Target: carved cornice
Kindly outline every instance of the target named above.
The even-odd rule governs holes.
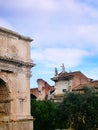
[[[6,33],[13,36],[18,37],[18,39],[21,39],[26,41],[30,41],[30,42],[34,40],[29,37],[24,36],[19,34],[19,33],[13,31],[0,26],[0,32]]]
[[[23,67],[22,66],[31,68],[35,66],[36,65],[32,62],[25,62],[20,60],[7,57],[0,56],[0,62],[5,63],[11,64],[19,67]]]
[[[2,99],[1,101],[0,99],[0,103],[8,103],[14,100],[12,99]]]

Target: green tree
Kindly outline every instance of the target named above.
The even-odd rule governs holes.
[[[34,127],[35,130],[53,130],[58,128],[59,129],[72,128],[75,130],[97,130],[98,126],[98,93],[97,95],[94,89],[88,89],[86,86],[84,89],[84,94],[79,93],[75,93],[71,92],[70,93],[66,93],[64,99],[61,103],[57,104],[53,102],[47,101],[41,101],[31,100],[31,113],[34,118],[35,118]]]
[[[84,94],[76,93],[70,93],[66,94],[64,99],[63,101],[58,108],[58,122],[61,122],[59,127],[64,128],[74,128],[76,130],[96,130],[98,127],[98,95],[96,95],[95,91],[91,89],[85,88],[84,90]]]
[[[57,105],[55,103],[48,101],[41,101],[31,100],[31,113],[34,118],[35,118],[34,127],[35,130],[54,130],[56,127],[56,115]]]

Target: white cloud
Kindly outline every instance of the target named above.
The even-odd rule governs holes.
[[[73,67],[78,65],[82,62],[82,58],[85,56],[87,56],[90,54],[86,51],[77,49],[71,49],[67,48],[69,49],[57,48],[48,48],[42,51],[37,52],[33,51],[32,52],[32,60],[33,58],[35,62],[38,61],[48,67],[52,67],[57,66],[63,63],[64,63],[66,67]]]
[[[69,30],[68,33],[69,31],[68,38],[70,34],[70,37],[72,38],[68,39],[68,43],[73,43],[73,44],[75,47],[87,49],[87,48],[90,49],[92,50],[90,51],[95,51],[98,46],[98,35],[97,37],[98,33],[98,24],[81,24],[79,25],[75,26],[77,27],[73,27],[73,30]]]
[[[98,10],[94,8],[93,7],[83,3],[76,2],[73,0],[67,0],[63,1],[63,0],[59,2],[57,0],[56,4],[60,6],[57,6],[57,11],[54,13],[48,14],[48,16],[46,11],[44,16],[44,12],[42,12],[42,17],[40,17],[40,20],[37,20],[38,24],[37,22],[36,26],[38,30],[35,35],[36,43],[37,47],[54,47],[61,46],[70,48],[70,47],[72,48],[73,46],[80,49],[90,49],[93,51],[97,50],[98,53],[98,50],[96,49],[98,46],[97,42],[98,40],[97,33],[98,35],[98,23],[97,25],[98,17]]]
[[[6,1],[4,0],[5,1],[0,1],[0,9],[1,11],[3,7],[6,10],[10,10],[14,12],[15,16],[12,16],[12,21],[14,18],[18,27],[19,25],[18,29],[20,26],[20,30],[24,29],[24,23],[26,22],[28,26],[26,27],[25,25],[25,30],[28,30],[29,34],[32,34],[36,42],[35,46],[43,48],[44,47],[54,47],[61,46],[70,48],[74,47],[73,46],[80,49],[84,49],[91,48],[92,46],[92,50],[96,49],[98,46],[97,42],[98,40],[97,36],[98,32],[98,23],[97,25],[98,17],[98,10],[95,8],[89,5],[82,2],[73,0],[60,0],[62,1],[50,0],[23,0],[10,0],[6,5]],[[17,14],[18,10],[21,13]],[[13,27],[15,23],[14,21],[13,25]],[[18,16],[18,21],[17,19]]]
[[[11,29],[13,26],[19,33],[21,32],[26,34],[35,40],[33,45],[32,43],[32,48],[35,47],[32,50],[32,58],[36,64],[42,64],[45,68],[46,69],[39,68],[39,73],[45,72],[49,73],[46,70],[52,67],[59,66],[63,63],[64,63],[66,67],[70,68],[71,67],[77,66],[82,63],[83,58],[88,56],[89,57],[93,55],[96,56],[98,53],[98,20],[98,9],[94,5],[98,4],[98,1],[90,0],[36,0],[8,0],[8,2],[5,1],[7,0],[1,0],[0,3],[0,13],[1,13],[3,17],[0,18],[0,25]],[[4,16],[3,15],[4,12]]]
[[[77,25],[74,26],[72,24],[71,26],[69,25],[62,26],[61,28],[57,27],[56,29],[54,26],[54,30],[50,29],[52,30],[49,29],[41,31],[41,34],[35,36],[35,39],[36,43],[32,45],[34,46],[37,46],[37,48],[43,48],[44,46],[47,47],[54,47],[54,48],[58,46],[59,47],[70,48],[74,48],[72,47],[76,48],[81,49],[87,50],[85,49],[90,49],[91,53],[92,52],[98,53],[98,24],[81,24]]]
[[[90,44],[88,45],[92,44],[93,46],[95,44],[96,45],[98,41],[98,35],[97,37],[98,31],[98,24],[87,24],[83,25],[78,26],[77,30],[76,28],[76,33],[77,37],[82,38],[84,40],[84,44],[86,42]]]
[[[8,1],[6,5],[6,0],[2,0],[4,1],[0,1],[0,5],[1,9],[2,7],[8,10],[19,11],[25,11],[40,10],[53,11],[56,7],[56,2],[55,4],[54,0],[16,0],[12,1],[14,0],[9,0],[9,3]]]
[[[0,26],[11,29],[13,29],[13,28],[10,24],[10,23],[5,20],[1,18],[0,19]]]
[[[12,10],[16,11],[13,13],[17,14],[18,10],[20,11],[21,9],[20,16],[20,22],[18,22],[17,17],[19,17],[18,15],[14,16],[17,26],[19,26],[17,23],[20,23],[20,29],[24,31],[24,24],[25,20],[28,26],[25,26],[25,29],[28,30],[29,34],[30,34],[34,35],[31,37],[35,39],[35,43],[31,46],[36,46],[36,50],[37,52],[38,48],[50,47],[54,47],[74,48],[86,50],[86,49],[90,49],[94,52],[98,52],[98,42],[97,44],[98,39],[97,34],[98,36],[98,22],[97,24],[98,18],[98,10],[95,8],[91,6],[79,1],[77,2],[74,0],[63,0],[59,1],[53,0],[24,0],[19,0],[15,1],[11,0],[6,4],[5,0],[4,1],[0,1],[1,11],[3,7],[6,10]],[[4,20],[0,20],[1,26],[5,26],[6,27],[11,28],[10,24]],[[41,54],[33,54],[38,58],[43,59],[43,55]],[[14,22],[12,26],[14,26],[15,22]],[[32,11],[30,12],[28,14],[28,11]],[[27,29],[29,28],[30,30]]]

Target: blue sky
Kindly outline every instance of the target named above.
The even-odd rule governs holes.
[[[77,71],[79,70],[89,77],[94,79],[98,79],[98,0],[6,0],[1,0],[0,3],[0,26],[2,26],[13,30],[23,35],[28,36],[34,39],[34,42],[32,42],[31,47],[31,56],[33,60],[36,65],[32,70],[32,74],[30,87],[37,87],[36,81],[38,78],[42,78],[47,81],[50,85],[55,85],[53,84],[55,83],[50,80],[54,75],[54,67],[57,67],[59,72],[61,71],[61,64],[64,63],[66,71]]]

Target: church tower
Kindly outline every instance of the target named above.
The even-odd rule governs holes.
[[[73,75],[69,73],[68,74],[65,70],[65,67],[63,63],[61,67],[62,67],[62,69],[61,73],[58,73],[57,68],[55,68],[55,76],[52,78],[50,79],[55,82],[55,86],[54,84],[55,87],[54,98],[54,100],[59,101],[60,99],[60,102],[63,96],[64,96],[65,92],[70,91],[71,91],[72,87],[72,83]]]

